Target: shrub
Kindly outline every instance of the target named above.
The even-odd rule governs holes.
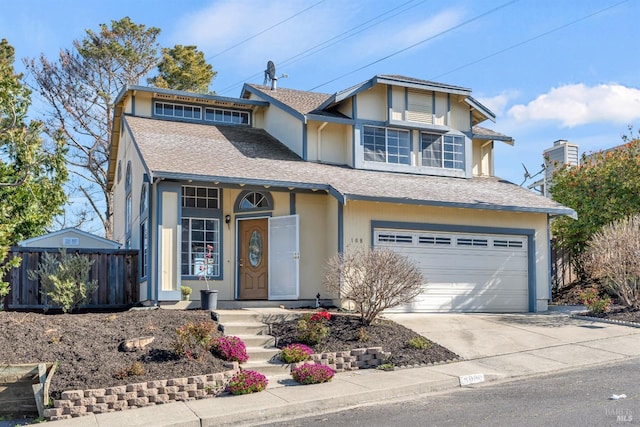
[[[206,321],[198,323],[194,322],[189,322],[176,330],[177,336],[173,344],[173,349],[176,355],[180,357],[185,357],[189,359],[203,360],[207,352],[211,350],[213,338],[213,334],[216,329],[215,323],[210,321]]]
[[[314,350],[307,346],[303,344],[292,344],[283,348],[280,354],[280,358],[287,363],[295,363],[302,362],[309,359],[314,352]]]
[[[375,369],[379,370],[386,371],[393,371],[395,370],[395,366],[393,364],[389,363],[385,363],[380,365]]]
[[[315,345],[323,341],[330,334],[330,327],[327,325],[331,316],[328,312],[324,311],[313,314],[307,313],[300,318],[297,324],[298,340],[309,345]]]
[[[45,252],[43,259],[36,270],[29,270],[29,280],[40,280],[42,292],[44,296],[46,311],[49,301],[58,306],[66,313],[87,302],[96,290],[98,286],[96,281],[89,282],[89,275],[93,260],[79,254],[70,255],[62,248],[59,257]]]
[[[248,394],[262,391],[268,386],[268,381],[266,377],[258,372],[250,370],[242,370],[234,375],[231,379],[226,390],[235,395]]]
[[[422,275],[415,264],[404,256],[385,248],[372,250],[361,248],[338,254],[328,260],[325,268],[324,284],[328,291],[344,300],[353,302],[365,325],[369,325],[383,310],[411,302],[417,296],[421,293],[424,280]]]
[[[291,370],[291,374],[293,379],[301,384],[316,384],[330,381],[335,374],[334,370],[328,366],[324,365],[306,363]]]
[[[360,327],[357,332],[357,338],[359,342],[365,342],[369,340],[369,335],[367,332],[366,328],[362,327]]]
[[[124,379],[128,377],[135,376],[140,376],[145,374],[145,371],[141,362],[135,361],[129,366],[119,370],[112,376],[117,379]]]
[[[600,298],[598,290],[594,287],[589,288],[580,292],[579,296],[584,305],[585,305],[590,313],[603,313],[607,311],[611,303],[609,296],[601,297]]]
[[[423,350],[431,347],[433,345],[427,339],[421,336],[416,337],[412,338],[408,341],[409,348],[410,347],[417,350]]]
[[[182,286],[180,287],[182,299],[185,301],[188,301],[190,296],[192,292],[192,288],[187,286]]]
[[[620,304],[631,308],[640,309],[640,264],[638,257],[640,250],[640,215],[636,215],[608,224],[593,235],[588,248],[584,256],[585,269],[593,278],[598,279],[608,293],[617,297]]]
[[[212,350],[221,358],[228,361],[235,361],[242,363],[248,361],[248,357],[245,344],[241,339],[235,336],[225,336],[221,337],[215,338],[212,341]]]

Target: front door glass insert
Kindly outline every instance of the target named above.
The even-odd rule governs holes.
[[[248,258],[250,263],[253,267],[257,267],[260,263],[262,259],[262,253],[263,249],[262,244],[262,238],[260,233],[258,230],[254,230],[251,235],[249,242],[248,253]]]

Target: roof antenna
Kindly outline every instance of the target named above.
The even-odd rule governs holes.
[[[273,61],[269,60],[267,64],[267,68],[264,72],[264,85],[267,85],[268,80],[269,81],[271,82],[271,90],[276,90],[277,88],[277,81],[278,77],[276,75],[276,70],[275,65]]]

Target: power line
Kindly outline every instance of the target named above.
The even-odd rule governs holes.
[[[309,56],[316,54],[323,50],[340,42],[356,35],[366,30],[383,22],[383,21],[372,23],[373,22],[415,1],[416,0],[409,0],[402,4],[366,21],[361,24],[320,43],[297,54],[282,61],[278,61],[279,66],[290,65]],[[249,81],[262,75],[261,71],[246,78],[226,87],[218,93],[225,93],[232,89],[240,86]],[[427,0],[422,0],[386,18],[385,20],[392,18],[413,8]],[[362,27],[359,31],[354,31]],[[370,25],[366,24],[373,23]]]
[[[356,69],[343,74],[326,82],[307,90],[312,91],[326,85],[338,80],[376,64],[395,56],[407,51],[426,42],[434,39],[457,29],[482,18],[488,15],[519,1],[520,0],[512,0],[474,17],[461,23],[447,29],[404,48],[394,52],[379,59]]]
[[[269,27],[233,45],[214,55],[209,57],[207,60],[211,60],[237,47],[246,42],[255,38],[276,27],[294,18],[307,11],[324,2],[326,0],[321,0],[308,7]]]
[[[631,0],[624,0],[582,17],[560,26],[539,34],[535,36],[502,49],[478,59],[431,78],[432,79],[437,79],[441,77],[476,64],[493,57],[515,48],[536,40],[553,33],[586,20],[630,1]]]

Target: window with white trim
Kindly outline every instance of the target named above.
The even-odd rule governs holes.
[[[197,186],[183,186],[182,191],[182,206],[189,208],[219,209],[219,192],[218,188],[214,188]]]
[[[181,224],[182,228],[181,245],[181,275],[186,276],[198,276],[202,277],[206,275],[208,279],[219,278],[221,274],[220,254],[221,248],[220,217],[220,189],[215,187],[193,186],[182,186],[182,215]]]
[[[421,132],[420,143],[422,166],[435,167],[453,169],[464,169],[465,151],[465,136],[448,134],[443,135],[424,132]]]
[[[154,115],[163,116],[201,120],[202,108],[198,106],[178,104],[156,101],[154,104]]]
[[[238,124],[249,124],[249,113],[245,111],[232,110],[228,109],[214,108],[205,108],[205,114],[204,121],[210,121],[219,123]]]
[[[411,161],[410,155],[411,151],[410,134],[407,130],[370,126],[363,126],[363,134],[364,160],[384,163],[410,165]]]
[[[220,277],[220,223],[219,219],[207,218],[182,218],[182,223],[181,274],[187,276],[203,276],[206,274],[209,278]]]

